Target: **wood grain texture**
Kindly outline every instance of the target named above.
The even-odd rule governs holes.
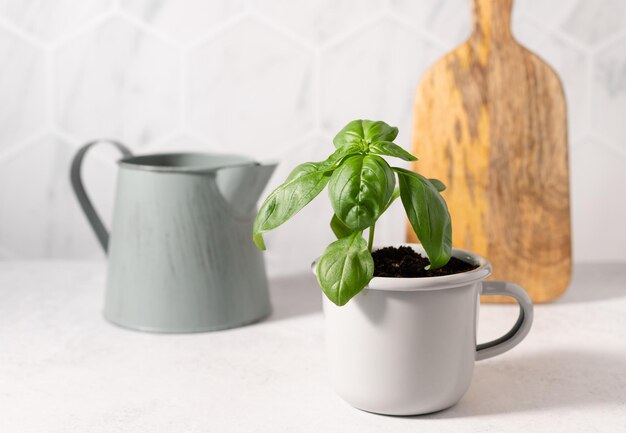
[[[435,63],[425,74],[417,90],[412,148],[420,160],[412,167],[427,176],[440,178],[449,187],[444,194],[452,216],[454,246],[469,249],[489,258],[494,266],[493,279],[506,279],[522,285],[529,293],[534,302],[548,302],[566,291],[571,276],[571,255],[566,103],[561,83],[557,75],[544,61],[514,40],[510,30],[512,0],[473,0],[474,29],[468,40]],[[415,236],[409,226],[408,241],[416,241]]]

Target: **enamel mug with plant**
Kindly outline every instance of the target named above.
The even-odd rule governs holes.
[[[366,287],[374,275],[374,261],[372,255],[376,222],[395,200],[400,197],[408,218],[428,257],[427,269],[434,270],[447,264],[451,256],[451,220],[445,201],[440,193],[446,188],[440,180],[427,178],[419,174],[400,167],[391,166],[382,156],[397,158],[407,161],[416,161],[415,157],[394,142],[399,130],[381,121],[355,120],[346,125],[334,138],[333,143],[336,149],[326,160],[319,162],[308,162],[298,165],[281,185],[268,196],[258,211],[253,228],[253,240],[260,249],[265,249],[263,234],[278,227],[296,214],[327,187],[334,214],[330,217],[330,227],[338,239],[328,246],[317,263],[316,275],[320,286],[325,294],[334,304],[342,306]],[[364,235],[367,230],[367,241]]]

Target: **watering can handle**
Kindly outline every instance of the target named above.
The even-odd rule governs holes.
[[[102,221],[95,209],[84,188],[81,176],[81,167],[84,158],[89,149],[95,145],[102,143],[108,143],[113,145],[121,152],[124,157],[132,156],[131,151],[125,146],[119,142],[112,140],[104,139],[100,139],[88,143],[82,146],[75,155],[71,165],[70,176],[70,180],[77,199],[84,213],[95,233],[103,249],[106,253],[108,249],[109,234]]]

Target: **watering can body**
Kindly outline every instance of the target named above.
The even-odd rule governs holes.
[[[132,157],[127,150],[120,148],[126,156],[120,160],[112,227],[108,239],[101,223],[100,230],[105,236],[98,234],[97,223],[93,226],[109,257],[104,316],[117,325],[140,330],[160,332],[190,332],[209,331],[236,327],[257,321],[268,315],[271,309],[263,256],[250,239],[257,200],[275,168],[274,164],[262,165],[241,156],[209,154],[159,154]],[[72,181],[80,202],[91,222],[90,212],[99,220],[85,194],[81,201],[80,171],[84,147],[77,155],[73,166]]]

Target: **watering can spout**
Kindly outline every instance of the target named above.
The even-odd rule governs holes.
[[[239,166],[225,167],[218,170],[216,176],[216,180],[217,186],[223,198],[229,205],[232,212],[241,217],[247,217],[252,213],[259,199],[271,177],[277,165],[277,162],[256,162]]]

